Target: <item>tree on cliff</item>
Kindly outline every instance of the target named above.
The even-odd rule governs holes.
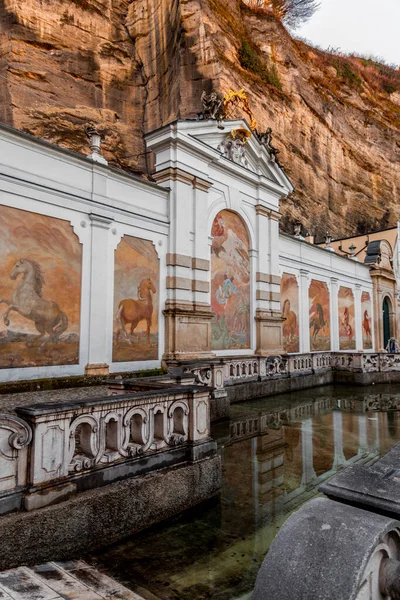
[[[244,0],[248,5],[265,8],[270,10],[290,28],[294,29],[307,20],[312,17],[315,12],[319,7],[319,2],[316,0]]]

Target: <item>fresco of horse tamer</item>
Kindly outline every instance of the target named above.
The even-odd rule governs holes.
[[[125,235],[121,240],[115,252],[114,283],[114,320],[113,343],[113,362],[120,362],[158,360],[158,318],[159,288],[159,260],[154,246],[151,241]]]
[[[212,350],[241,349],[250,348],[250,273],[249,240],[246,227],[240,216],[230,210],[223,210],[217,214],[212,225],[211,264],[211,305],[214,316],[212,323]]]
[[[69,222],[59,219],[2,205],[0,211],[0,368],[15,368],[78,364],[79,358],[82,247]]]
[[[361,297],[362,321],[363,348],[364,349],[372,349],[372,318],[371,297],[368,292],[363,291]]]
[[[344,287],[340,287],[338,295],[338,315],[339,337],[339,346],[340,350],[356,350],[355,327],[355,315],[354,296],[351,288]]]
[[[309,289],[309,313],[310,343],[311,351],[329,351],[331,346],[330,333],[330,299],[328,285],[324,282],[316,280],[312,280]]]
[[[282,317],[285,319],[283,323],[283,342],[285,351],[291,353],[295,353],[300,351],[299,346],[299,291],[296,277],[294,275],[283,273],[281,280],[281,303]]]

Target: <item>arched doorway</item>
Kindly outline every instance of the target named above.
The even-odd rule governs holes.
[[[250,251],[249,238],[245,223],[237,213],[229,210],[223,210],[216,215],[212,226],[211,263],[211,305],[214,315],[211,329],[212,333],[211,346],[212,350],[243,349],[250,348]]]
[[[383,334],[384,342],[383,346],[386,347],[391,336],[392,335],[391,330],[391,325],[390,321],[391,315],[391,303],[388,297],[386,296],[383,301]]]

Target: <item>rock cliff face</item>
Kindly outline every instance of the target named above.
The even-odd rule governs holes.
[[[84,124],[95,122],[106,134],[104,153],[112,164],[133,171],[145,172],[151,169],[143,140],[143,133],[179,118],[195,118],[200,109],[201,90],[246,89],[260,130],[271,126],[282,163],[296,187],[295,194],[282,202],[283,227],[291,230],[291,223],[298,219],[320,237],[328,228],[336,237],[394,224],[400,213],[400,79],[398,74],[367,61],[352,61],[321,52],[291,38],[284,28],[267,13],[252,11],[239,0],[18,0],[5,0],[0,7],[1,30],[0,51],[0,121],[65,147],[87,154]]]

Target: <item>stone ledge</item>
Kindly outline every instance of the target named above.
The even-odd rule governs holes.
[[[221,486],[221,465],[219,455],[172,469],[163,469],[145,476],[129,479],[82,493],[65,502],[28,513],[16,513],[0,518],[0,538],[2,542],[2,551],[0,555],[0,571],[24,564],[36,564],[52,560],[60,560],[73,558],[116,542],[136,532],[168,518],[217,494]]]

